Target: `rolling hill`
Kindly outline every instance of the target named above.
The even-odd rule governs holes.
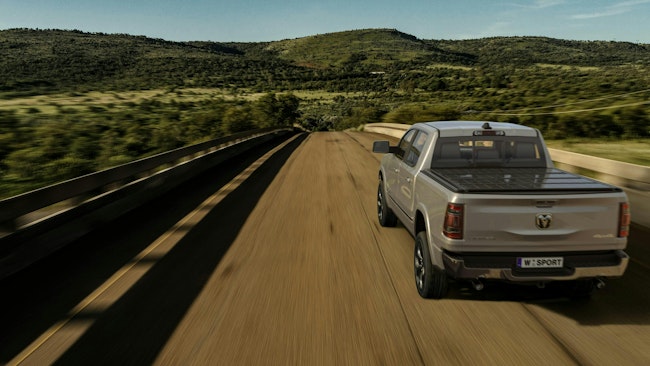
[[[13,29],[0,32],[0,92],[11,92],[31,90],[54,90],[84,88],[121,89],[135,89],[177,85],[195,85],[213,87],[301,88],[301,83],[310,88],[323,88],[322,82],[351,77],[367,76],[369,72],[388,72],[396,70],[421,70],[432,65],[442,64],[454,67],[525,67],[539,64],[583,67],[590,66],[650,65],[650,45],[619,42],[590,42],[562,40],[540,37],[505,37],[455,41],[445,40],[421,40],[393,29],[371,29],[340,32],[272,42],[246,43],[192,42],[172,42],[144,37],[119,34],[86,33],[78,31]]]

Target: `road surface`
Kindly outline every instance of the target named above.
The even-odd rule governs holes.
[[[301,134],[283,144],[268,145],[243,159],[218,168],[106,227],[86,236],[50,258],[0,284],[4,304],[0,316],[0,363],[29,365],[58,364],[264,365],[614,365],[650,365],[650,273],[647,228],[633,227],[629,252],[635,257],[623,278],[611,281],[588,301],[570,301],[550,289],[493,285],[478,293],[464,283],[452,283],[449,296],[442,300],[422,300],[415,289],[412,265],[413,240],[403,227],[381,228],[376,219],[377,172],[380,156],[370,153],[372,141],[382,136],[352,132]]]

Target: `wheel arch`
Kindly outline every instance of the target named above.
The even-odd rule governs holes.
[[[414,223],[414,233],[416,236],[419,232],[424,231],[428,233],[428,226],[426,222],[425,216],[419,208],[416,212]]]
[[[423,206],[419,206],[416,211],[414,221],[414,236],[417,236],[419,232],[425,231],[428,240],[427,241],[429,248],[429,252],[431,256],[431,260],[435,267],[443,270],[444,266],[441,249],[435,242],[435,234],[432,230],[430,221],[429,220],[429,214]]]

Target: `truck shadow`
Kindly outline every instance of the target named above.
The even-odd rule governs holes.
[[[650,325],[650,294],[638,278],[640,269],[632,264],[623,278],[609,280],[606,287],[600,290],[595,290],[589,298],[572,298],[571,293],[561,286],[550,284],[543,288],[538,288],[534,286],[520,285],[498,282],[488,282],[483,290],[477,292],[468,281],[451,282],[449,298],[461,300],[501,302],[518,302],[540,307],[564,316],[586,326],[613,324],[625,325],[629,324],[640,325]]]
[[[519,285],[498,281],[486,281],[484,289],[480,291],[475,290],[470,281],[450,281],[449,292],[445,298],[457,301],[502,302],[514,302],[538,306],[564,316],[586,326],[592,326],[608,324],[631,325],[650,325],[650,293],[647,289],[647,284],[650,280],[650,267],[641,263],[647,263],[647,256],[643,256],[641,251],[645,249],[644,245],[649,232],[647,228],[633,226],[631,237],[635,238],[628,246],[626,250],[631,257],[640,259],[631,261],[626,272],[622,278],[608,280],[604,289],[594,291],[590,298],[572,299],[567,291],[559,286],[549,285],[545,288],[539,288],[533,285]],[[412,269],[410,261],[403,269],[411,274]],[[404,250],[412,250],[412,242],[404,244]],[[400,230],[407,230],[399,221],[396,228]],[[412,291],[416,291],[414,284],[410,284]]]
[[[471,283],[463,281],[451,282],[449,298],[461,300],[486,301],[507,301],[524,303],[544,308],[571,319],[582,325],[590,326],[606,324],[619,324],[650,325],[650,293],[647,289],[647,284],[650,280],[650,268],[647,264],[650,260],[650,252],[646,244],[650,233],[649,229],[633,223],[626,251],[632,259],[629,263],[626,272],[622,278],[608,280],[604,289],[594,291],[590,298],[572,299],[569,292],[559,286],[551,284],[544,288],[533,286],[516,285],[497,281],[487,282],[485,288],[481,291],[474,290]]]

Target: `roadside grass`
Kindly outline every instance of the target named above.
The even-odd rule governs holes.
[[[443,63],[432,63],[425,68],[430,69],[451,69],[467,71],[472,70],[472,68],[467,66],[458,65]]]
[[[292,94],[301,99],[310,101],[331,102],[338,96],[349,97],[359,97],[365,95],[364,93],[360,92],[333,92],[314,90],[297,90],[292,92]]]
[[[569,139],[567,140],[546,140],[548,147],[613,160],[646,166],[650,166],[650,139],[622,140],[609,141],[607,140],[583,139]]]
[[[151,90],[120,92],[108,92],[66,93],[16,98],[0,100],[0,110],[14,110],[20,115],[32,113],[38,113],[48,115],[60,113],[61,109],[80,111],[86,110],[90,107],[109,107],[113,109],[149,100],[153,100],[166,103],[174,100],[178,102],[194,102],[213,98],[234,99],[232,95],[219,89],[183,89],[175,90],[155,89]]]
[[[124,108],[130,108],[134,105],[147,101],[154,101],[164,103],[192,103],[218,99],[229,101],[239,100],[246,101],[255,101],[266,94],[242,89],[235,91],[228,89],[204,88],[178,88],[174,89],[156,89],[137,91],[115,92],[111,91],[101,92],[101,91],[65,93],[3,99],[0,95],[0,110],[13,111],[22,116],[30,114],[55,115],[66,111],[85,112],[94,107],[107,108],[113,110],[118,110]],[[329,100],[338,94],[345,95],[345,93],[320,93],[301,92],[295,94],[300,98]]]

